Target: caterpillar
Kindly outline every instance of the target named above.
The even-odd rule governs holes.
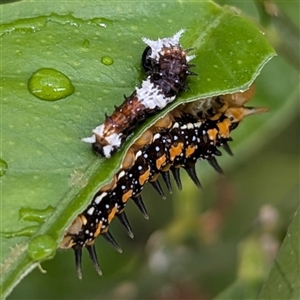
[[[124,139],[132,132],[134,127],[150,115],[161,109],[174,100],[181,90],[188,88],[185,82],[188,75],[196,74],[188,69],[194,65],[188,64],[188,62],[195,57],[192,55],[187,55],[188,50],[184,50],[179,42],[181,36],[185,31],[182,29],[171,37],[160,39],[155,41],[145,38],[141,39],[148,45],[142,56],[142,65],[148,76],[142,83],[140,87],[135,88],[134,92],[128,97],[125,96],[125,100],[119,107],[115,107],[115,110],[110,117],[106,115],[104,123],[94,128],[92,137],[82,138],[84,142],[91,143],[94,150],[101,155],[108,158],[119,149]]]
[[[149,217],[142,199],[141,193],[144,186],[148,181],[163,198],[164,194],[158,179],[160,173],[170,191],[171,190],[170,171],[173,175],[178,188],[182,188],[180,177],[180,168],[184,168],[197,186],[201,186],[195,170],[195,165],[198,160],[207,160],[218,172],[223,173],[215,157],[222,154],[218,148],[222,146],[228,154],[232,154],[228,142],[232,141],[230,134],[246,116],[266,111],[266,108],[257,108],[243,106],[252,98],[255,87],[251,86],[249,90],[244,92],[213,97],[181,105],[156,122],[151,128],[145,131],[142,135],[129,149],[124,158],[120,169],[109,184],[101,188],[94,196],[87,208],[80,214],[76,218],[66,231],[60,246],[62,248],[73,248],[75,255],[75,259],[78,276],[82,277],[81,263],[82,251],[83,247],[87,249],[97,272],[102,274],[97,257],[94,244],[95,239],[100,235],[110,242],[118,251],[122,251],[108,229],[112,220],[116,217],[121,221],[130,237],[134,237],[124,209],[129,199],[133,200],[146,219]]]

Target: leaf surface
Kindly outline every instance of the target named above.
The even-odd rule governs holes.
[[[299,241],[300,227],[300,221],[299,208],[298,208],[281,247],[278,255],[271,270],[268,278],[263,287],[258,299],[299,299],[300,295],[300,284],[299,280],[300,274],[300,245]]]
[[[246,89],[253,81],[263,66],[274,54],[263,35],[252,23],[226,8],[222,8],[211,2],[162,2],[158,1],[144,2],[95,1],[69,2],[54,1],[50,3],[23,1],[1,6],[1,157],[4,173],[1,178],[1,231],[6,232],[16,231],[33,224],[26,221],[18,223],[18,215],[20,208],[44,209],[49,206],[55,208],[44,223],[38,223],[34,237],[16,237],[12,239],[2,239],[2,251],[3,275],[2,288],[5,296],[19,280],[41,260],[53,256],[57,245],[65,230],[77,214],[84,209],[96,191],[111,178],[118,168],[129,144],[147,127],[169,110],[181,103],[207,97]],[[105,113],[111,114],[114,105],[119,105],[123,100],[123,94],[129,95],[145,76],[140,66],[141,54],[145,47],[140,38],[145,37],[153,39],[170,36],[182,28],[187,29],[181,41],[185,48],[193,48],[196,77],[189,78],[190,91],[181,94],[176,101],[156,116],[146,121],[126,144],[121,151],[108,160],[96,157],[88,146],[79,139],[90,135],[92,129],[103,121]],[[30,92],[29,80],[34,73],[43,68],[54,70],[66,76],[74,88],[73,94],[61,100],[47,101],[39,99]]]

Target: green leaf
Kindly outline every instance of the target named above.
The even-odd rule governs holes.
[[[2,293],[6,296],[19,281],[43,259],[52,257],[64,231],[79,212],[83,210],[96,191],[111,178],[118,168],[129,144],[147,127],[169,110],[181,103],[213,95],[228,93],[246,89],[253,81],[264,65],[274,54],[261,32],[250,22],[226,8],[222,8],[211,2],[162,2],[158,1],[144,2],[92,1],[83,2],[40,2],[24,1],[1,5],[1,160],[2,167],[1,188],[2,232],[22,231],[33,224],[23,219],[23,224],[17,220],[20,208],[32,209],[33,215],[51,205],[56,210],[49,214],[45,222],[40,222],[35,235],[30,238],[18,237],[11,239],[2,239]],[[103,121],[105,112],[112,113],[114,104],[119,105],[123,100],[123,94],[129,95],[145,76],[140,67],[141,54],[145,47],[141,40],[143,36],[153,39],[170,36],[182,28],[187,29],[181,41],[184,47],[192,49],[197,56],[192,62],[197,66],[192,70],[199,75],[189,79],[190,91],[181,94],[175,102],[158,115],[149,119],[113,158],[105,160],[95,156],[89,146],[80,141],[81,137],[89,136],[92,129]],[[51,101],[46,97],[37,98],[32,91],[32,75],[41,69],[54,70],[62,75],[63,80],[58,82],[58,87],[69,83],[75,90],[73,94],[61,100]]]
[[[278,255],[275,261],[268,278],[263,287],[258,299],[264,300],[271,299],[283,299],[287,300],[292,299],[299,299],[300,295],[300,284],[299,280],[300,276],[300,263],[299,265],[300,251],[299,237],[300,231],[300,220],[299,207],[296,212],[293,220],[289,228]]]

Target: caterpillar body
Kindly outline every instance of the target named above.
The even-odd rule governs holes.
[[[153,41],[143,37],[143,41],[148,45],[142,56],[142,65],[148,76],[142,83],[140,87],[137,87],[129,97],[125,97],[124,101],[120,106],[115,108],[115,110],[111,116],[106,116],[104,123],[96,127],[93,131],[93,136],[81,140],[92,144],[94,150],[101,155],[108,158],[119,149],[124,139],[132,132],[134,127],[150,115],[162,109],[169,103],[171,103],[182,90],[187,88],[186,80],[188,75],[194,75],[194,73],[188,69],[193,66],[188,63],[195,56],[186,54],[190,50],[184,50],[179,42],[181,36],[185,30],[181,30],[171,37],[160,39]]]
[[[74,250],[78,275],[81,279],[81,264],[82,248],[87,248],[94,265],[99,274],[101,273],[94,245],[95,238],[100,235],[104,237],[121,253],[121,250],[108,229],[112,220],[117,217],[125,227],[129,235],[133,237],[132,230],[124,210],[128,200],[132,199],[146,218],[149,218],[141,196],[144,185],[148,182],[164,197],[163,191],[159,183],[158,178],[160,174],[171,191],[170,170],[173,175],[178,187],[182,188],[180,177],[180,168],[184,168],[197,186],[201,186],[195,170],[195,165],[198,160],[206,160],[219,172],[223,173],[215,157],[222,155],[218,148],[222,146],[228,153],[232,154],[228,144],[231,139],[230,132],[235,129],[245,116],[266,111],[266,108],[245,107],[244,104],[252,97],[254,89],[252,85],[246,92],[220,96],[197,101],[179,106],[161,119],[143,134],[129,149],[123,160],[121,168],[115,175],[111,183],[101,188],[94,196],[87,208],[78,216],[67,230],[60,245],[61,248],[70,248]]]

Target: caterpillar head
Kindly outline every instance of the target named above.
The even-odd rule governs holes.
[[[243,119],[244,117],[255,114],[267,112],[268,110],[268,108],[262,107],[247,107],[241,106],[243,107],[231,107],[226,110],[224,114],[229,120],[231,124],[230,126],[230,130],[234,130]]]
[[[253,83],[248,90],[242,92],[238,92],[231,94],[227,94],[219,97],[226,104],[227,108],[224,112],[224,114],[229,120],[231,124],[230,127],[231,130],[235,129],[245,116],[261,113],[268,112],[268,109],[264,107],[247,107],[243,105],[251,100],[255,93],[255,87]]]

